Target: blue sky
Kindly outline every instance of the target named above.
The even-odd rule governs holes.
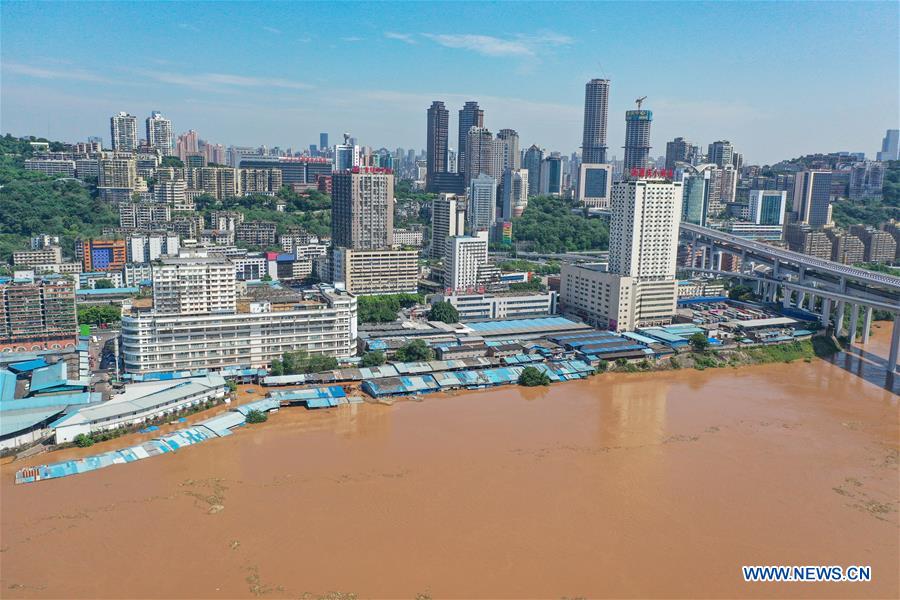
[[[451,139],[455,139],[456,113],[466,99],[478,100],[485,111],[485,125],[493,131],[508,127],[519,131],[523,148],[533,143],[568,153],[580,146],[584,82],[593,77],[611,78],[609,153],[621,155],[625,114],[637,96],[649,96],[644,107],[654,110],[653,155],[664,154],[665,142],[679,135],[701,144],[729,138],[749,161],[767,163],[809,152],[847,150],[875,154],[885,130],[900,122],[899,3],[752,2],[440,3],[38,2],[2,2],[0,131],[74,141],[96,134],[109,139],[108,116],[122,109],[143,118],[156,109],[172,119],[177,132],[195,128],[204,139],[225,144],[306,147],[327,130],[335,141],[346,130],[371,147],[425,147],[425,110],[433,99],[444,99],[451,111]]]

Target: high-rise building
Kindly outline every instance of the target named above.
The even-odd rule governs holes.
[[[677,288],[675,277],[679,223],[682,210],[682,183],[660,178],[629,178],[613,186],[611,208],[609,262],[606,271],[599,265],[564,264],[561,275],[561,300],[566,310],[596,325],[618,331],[627,331],[635,328],[670,323],[675,311]]]
[[[642,278],[675,278],[675,264],[682,199],[683,183],[661,179],[631,179],[614,184],[611,207],[609,254],[609,271],[621,275]]]
[[[820,171],[808,170],[796,173],[794,186],[793,209],[797,216],[797,222],[814,227],[822,227],[830,224],[832,220],[831,194],[832,178],[831,171]]]
[[[501,192],[502,220],[509,221],[515,217],[520,217],[523,213],[527,205],[528,195],[528,171],[524,169],[506,169],[504,172],[501,187]]]
[[[111,143],[113,151],[120,152],[132,152],[136,151],[138,146],[137,133],[137,124],[136,117],[125,112],[120,112],[110,118]]]
[[[127,240],[127,257],[129,263],[149,263],[165,256],[178,255],[180,247],[180,241],[179,236],[172,233],[158,233],[160,234],[140,235],[130,236]]]
[[[604,209],[609,208],[613,176],[613,167],[608,164],[593,164],[582,162],[579,167],[578,185],[576,197],[579,202],[586,207]]]
[[[606,154],[607,148],[607,127],[609,88],[610,83],[608,79],[593,79],[585,85],[585,95],[582,148],[582,159],[583,163],[602,164],[607,162]]]
[[[448,146],[449,124],[449,112],[442,101],[434,101],[427,111],[427,150],[426,159],[427,163],[426,190],[430,192],[438,192],[434,176],[437,173],[444,173],[448,171]]]
[[[482,175],[494,176],[494,141],[490,131],[480,127],[471,127],[467,136],[467,157],[466,162],[467,168],[465,182],[467,186],[475,179]]]
[[[529,172],[529,179],[528,196],[534,196],[540,194],[541,176],[541,170],[544,157],[544,151],[536,145],[531,145],[524,154],[523,167]]]
[[[509,129],[501,129],[497,134],[494,144],[495,165],[493,175],[498,178],[508,169],[517,170],[521,168],[521,157],[519,149],[519,135],[515,130]]]
[[[147,142],[150,147],[158,151],[164,156],[168,156],[174,154],[173,145],[173,133],[171,121],[167,119],[158,111],[152,111],[151,116],[146,119],[146,130]]]
[[[890,232],[876,229],[870,226],[860,225],[851,225],[848,232],[859,238],[863,244],[864,248],[864,255],[863,260],[859,260],[854,262],[871,262],[875,263],[894,262],[897,251],[897,243]]]
[[[851,200],[860,200],[864,198],[874,198],[881,197],[883,193],[884,175],[885,171],[883,162],[867,161],[854,164],[851,168],[849,184],[849,196]]]
[[[467,217],[470,231],[474,232],[490,229],[496,221],[496,200],[497,184],[494,178],[486,174],[482,174],[470,181]]]
[[[327,132],[323,132],[319,134],[319,148],[321,152],[325,153],[329,147],[329,137]]]
[[[176,154],[183,162],[189,154],[196,154],[199,150],[199,134],[194,130],[189,130],[189,131],[179,135],[176,142]]]
[[[476,101],[468,101],[459,112],[458,125],[458,145],[457,149],[458,157],[458,172],[463,173],[468,173],[468,138],[469,130],[473,127],[483,128],[484,122],[484,113]]]
[[[181,315],[235,312],[236,306],[235,266],[222,255],[216,254],[186,252],[179,256],[161,258],[159,262],[153,265],[153,305],[155,312],[162,314],[176,314]]]
[[[99,159],[99,166],[98,189],[102,199],[113,202],[128,200],[135,189],[137,181],[137,172],[135,160],[127,155],[118,155],[112,158]]]
[[[540,177],[539,194],[552,195],[559,196],[563,188],[563,172],[562,157],[559,152],[551,152],[550,155],[543,159],[540,169]]]
[[[749,204],[750,220],[759,225],[784,225],[785,218],[787,192],[783,191],[768,190],[751,190],[749,196]]]
[[[626,127],[623,169],[627,173],[634,168],[649,168],[650,133],[652,120],[652,110],[628,110],[626,114]]]
[[[394,177],[390,170],[381,168],[359,167],[348,171],[336,172],[332,179],[332,244],[337,247],[343,247],[355,250],[372,250],[390,248],[393,243]]]
[[[896,129],[888,129],[883,139],[881,151],[878,152],[876,157],[878,161],[889,161],[900,160],[900,130]]]
[[[466,290],[476,288],[479,282],[479,276],[488,262],[488,231],[479,231],[476,235],[468,236],[457,236],[448,238],[444,260],[444,287],[452,291]]]
[[[383,249],[373,250],[355,250],[339,247],[334,249],[332,256],[332,278],[335,284],[340,284],[349,292],[355,295],[406,293],[416,293],[418,283],[418,250]]]
[[[678,137],[666,144],[666,149],[665,168],[668,170],[675,170],[677,161],[690,164],[694,161],[694,151],[696,147],[683,137]]]
[[[848,232],[834,228],[828,228],[823,230],[832,243],[832,248],[830,260],[844,264],[855,264],[865,261],[865,248],[861,239],[857,236]]]
[[[84,272],[111,271],[120,271],[127,261],[127,251],[125,241],[121,239],[89,239],[76,241],[75,252],[76,258],[82,261]]]
[[[730,165],[734,166],[734,151],[733,146],[730,141],[724,140],[709,143],[707,161],[716,165],[721,168]]]
[[[0,280],[0,351],[21,352],[54,349],[73,349],[77,341],[78,327],[75,303],[75,283],[67,277],[49,276],[44,278],[24,277]]]
[[[465,198],[452,193],[442,193],[432,201],[432,230],[430,256],[435,259],[441,259],[445,256],[446,240],[451,237],[464,234],[466,210],[465,205]]]
[[[709,210],[711,182],[711,171],[715,169],[714,165],[708,165],[692,166],[685,168],[682,178],[683,188],[682,214],[681,219],[686,222],[702,226],[706,226]]]

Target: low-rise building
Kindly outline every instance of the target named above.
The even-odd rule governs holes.
[[[563,314],[572,314],[597,327],[617,331],[632,331],[636,328],[671,324],[677,301],[677,281],[667,279],[643,279],[607,272],[601,265],[589,264],[563,264],[561,274],[560,303]]]
[[[33,266],[47,264],[57,264],[62,262],[62,249],[58,246],[50,246],[40,249],[14,252],[12,258],[13,265],[33,267]]]
[[[435,301],[447,301],[458,311],[460,321],[472,321],[494,319],[515,319],[557,314],[557,293],[552,291],[526,293],[508,292],[492,293],[439,295],[435,297]]]
[[[122,319],[122,352],[125,372],[136,373],[204,368],[214,370],[235,366],[269,368],[273,359],[280,359],[285,352],[299,350],[341,358],[353,356],[356,350],[356,298],[344,292],[322,288],[307,291],[291,301],[243,303],[233,312],[184,315],[132,308]]]
[[[332,276],[336,285],[341,285],[352,294],[359,295],[406,293],[416,293],[418,278],[418,252],[414,250],[353,250],[346,248],[335,248],[332,255]]]
[[[234,230],[235,234],[235,240],[250,245],[258,246],[264,248],[276,245],[276,225],[274,222],[262,221],[251,221],[242,223],[236,226]]]
[[[38,278],[28,274],[18,273],[12,278],[0,278],[0,350],[19,352],[52,349],[74,348],[77,341],[77,322],[75,306],[75,282],[65,277],[53,276]]]
[[[54,176],[56,175],[68,177],[75,177],[76,168],[74,160],[59,160],[51,159],[32,158],[24,160],[24,168],[30,171],[34,171]]]

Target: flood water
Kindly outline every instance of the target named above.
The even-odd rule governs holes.
[[[314,598],[330,592],[355,593],[361,598],[503,598],[632,597],[701,598],[768,597],[895,598],[900,596],[898,526],[900,428],[896,387],[885,389],[883,362],[890,325],[884,324],[860,356],[737,369],[608,375],[537,389],[508,388],[428,396],[421,401],[343,406],[328,411],[282,410],[264,424],[247,426],[229,437],[143,461],[58,480],[15,486],[14,470],[24,465],[58,460],[124,446],[126,439],[3,465],[0,484],[0,596],[35,598]],[[740,566],[745,565],[872,565],[872,583],[743,583]]]

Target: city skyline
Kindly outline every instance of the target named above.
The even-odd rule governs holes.
[[[228,4],[213,11],[209,5],[173,4],[147,20],[147,4],[58,4],[48,11],[45,4],[7,3],[3,4],[3,132],[75,141],[94,135],[108,136],[108,118],[122,110],[143,119],[156,109],[171,119],[176,134],[193,128],[205,139],[224,144],[307,148],[325,130],[335,139],[346,130],[366,145],[423,149],[425,110],[435,99],[444,101],[450,114],[450,140],[457,129],[457,113],[466,101],[476,100],[485,113],[485,127],[493,131],[511,127],[520,133],[523,149],[533,144],[567,154],[581,147],[584,83],[593,78],[610,78],[608,156],[623,157],[625,111],[634,108],[634,98],[648,96],[644,106],[655,113],[650,156],[665,155],[665,143],[680,135],[703,145],[718,139],[731,139],[750,163],[768,163],[816,151],[862,151],[873,158],[886,128],[896,128],[898,109],[898,57],[891,49],[898,35],[898,5],[891,3],[770,4],[761,12],[749,4],[628,5],[571,3],[564,10],[538,3],[514,14],[495,4],[461,4],[456,12],[436,4],[381,4],[365,25],[353,17],[354,5],[304,5]],[[111,52],[70,44],[74,34],[102,39]],[[115,31],[104,25],[113,17],[142,26]],[[45,33],[42,45],[28,43],[35,30]],[[674,37],[698,40],[697,44],[674,44]],[[343,22],[354,22],[354,27],[343,32]],[[494,27],[502,14],[502,30]]]

